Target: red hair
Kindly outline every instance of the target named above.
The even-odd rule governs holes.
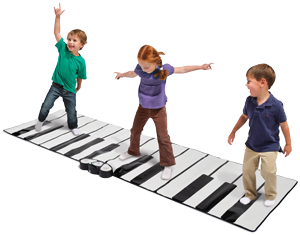
[[[146,62],[152,63],[156,63],[161,69],[162,67],[162,60],[160,56],[161,55],[166,55],[162,52],[157,52],[157,50],[151,46],[147,45],[144,45],[144,46],[140,48],[137,58],[141,60],[148,61]],[[168,75],[169,74],[167,70],[160,70],[159,72],[154,75],[154,77],[158,77],[159,75],[159,80],[165,80]]]

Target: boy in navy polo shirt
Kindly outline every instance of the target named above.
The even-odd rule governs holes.
[[[276,160],[278,151],[282,152],[279,142],[279,126],[280,126],[285,138],[286,144],[282,153],[286,153],[285,157],[289,155],[292,150],[290,134],[286,116],[284,111],[282,102],[278,100],[268,91],[275,81],[275,73],[271,66],[264,64],[260,64],[250,68],[246,73],[247,81],[246,87],[250,90],[250,95],[246,100],[245,106],[243,112],[228,139],[228,143],[231,145],[235,137],[236,131],[242,127],[248,119],[250,128],[245,152],[243,167],[243,182],[246,195],[239,201],[245,205],[257,197],[255,172],[258,168],[259,163],[259,159],[261,159],[261,174],[265,181],[265,206],[270,206],[274,205],[277,193],[276,190]]]

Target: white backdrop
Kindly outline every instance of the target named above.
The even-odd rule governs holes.
[[[137,63],[136,57],[140,47],[148,44],[165,53],[162,61],[176,67],[214,62],[212,71],[199,71],[168,77],[166,91],[169,100],[167,106],[169,134],[172,142],[242,164],[249,123],[239,130],[232,146],[227,143],[227,138],[242,112],[243,106],[249,92],[245,85],[247,68],[260,63],[266,63],[274,67],[277,77],[271,91],[274,96],[283,102],[291,133],[293,152],[286,158],[280,153],[277,161],[278,175],[299,180],[298,166],[300,162],[299,111],[299,40],[299,1],[239,1],[135,1],[131,0],[91,1],[61,1],[62,9],[66,10],[61,17],[61,35],[65,38],[70,30],[77,28],[84,30],[88,37],[88,43],[80,53],[86,60],[88,78],[77,95],[77,112],[130,130],[138,104],[139,77],[115,80],[114,72],[125,72],[134,69]],[[246,231],[114,178],[103,179],[78,169],[78,163],[3,133],[1,139],[1,218],[0,234],[97,234],[129,232],[133,234],[181,234],[185,232],[199,235],[204,232],[240,234],[246,234]],[[37,118],[40,107],[51,85],[51,79],[58,57],[53,30],[55,17],[53,7],[58,7],[59,1],[5,1],[1,6],[1,99],[1,130]],[[277,232],[286,233],[298,230],[298,218],[290,213],[299,210],[299,185],[294,189],[258,230],[257,234]],[[150,119],[142,134],[156,137],[154,124]],[[59,98],[52,111],[64,109],[63,102]],[[281,146],[285,144],[284,137],[281,132]]]

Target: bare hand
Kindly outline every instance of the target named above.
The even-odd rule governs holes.
[[[77,93],[79,91],[81,87],[77,87],[76,90]]]
[[[214,63],[211,63],[207,64],[203,64],[202,67],[203,70],[209,70],[210,69],[211,71],[212,67],[211,69],[211,64],[215,64]]]
[[[120,80],[118,79],[122,78],[122,73],[116,72],[114,72],[118,75],[116,75],[115,79]]]
[[[235,137],[235,133],[232,132],[229,136],[228,138],[228,142],[231,146],[233,142]]]
[[[287,157],[290,153],[292,150],[292,149],[291,145],[285,145],[283,152],[284,155],[286,153],[285,157]]]
[[[58,18],[65,10],[61,11],[61,6],[59,2],[59,8],[56,9],[54,6],[54,10],[55,14]]]

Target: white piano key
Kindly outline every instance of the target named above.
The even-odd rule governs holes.
[[[73,156],[71,157],[74,159],[79,160],[93,153],[94,152],[106,147],[111,144],[118,144],[118,142],[119,142],[126,139],[130,137],[130,131],[128,130],[121,130],[121,131],[108,138],[103,141],[88,148],[80,153]]]
[[[5,131],[11,134],[15,132],[19,131],[25,128],[35,125],[37,123],[38,119],[35,119],[35,120],[28,122],[22,124],[11,128],[6,129]],[[59,111],[49,114],[47,118],[45,119],[48,121],[58,118],[64,115],[66,115],[66,112],[63,110],[59,110]],[[38,112],[37,115],[38,117]]]
[[[74,138],[75,138],[74,134],[72,133],[68,133],[55,139],[42,144],[41,145],[41,146],[49,149],[58,145]],[[80,131],[81,129],[82,134],[87,134],[105,126],[107,123],[99,121],[96,121],[89,123],[83,127],[79,127]]]
[[[58,152],[62,154],[64,154],[72,150],[82,146],[92,141],[97,138],[102,138],[119,130],[121,130],[121,127],[116,126],[112,125],[108,125],[95,132],[91,133],[89,137],[86,138],[71,144],[57,151]],[[118,134],[117,132],[116,134]]]
[[[189,170],[185,172],[159,190],[158,189],[157,193],[167,197],[171,198],[203,174],[208,175],[210,174],[221,165],[227,161],[210,155],[209,156],[200,161],[189,169]]]
[[[41,133],[41,132],[51,128],[66,124],[67,122],[67,115],[65,115],[52,121],[49,124],[45,125],[42,126],[41,131],[39,131],[39,132],[34,129],[28,132],[18,136],[19,138],[23,138],[23,139],[29,136],[36,134]],[[83,115],[79,114],[78,115],[77,117],[81,117]],[[66,130],[69,128],[65,127]]]
[[[94,158],[100,160],[106,162],[104,161],[109,161],[108,163],[110,164],[112,162],[108,160],[110,160],[114,159],[121,154],[127,151],[130,145],[130,139],[129,139],[125,141],[121,143],[120,142],[120,147],[110,152],[103,154],[100,155]],[[151,139],[152,138],[147,136],[141,135],[140,139],[140,143],[141,145],[145,143],[147,141]],[[113,168],[113,170],[115,169],[117,168]],[[120,161],[122,160],[117,159]]]
[[[214,179],[211,181],[200,190],[184,202],[183,203],[192,207],[195,207],[205,199],[217,189],[225,182],[231,183],[234,180],[240,175],[242,174],[242,165],[235,163],[229,162],[223,166],[211,176]]]
[[[140,151],[141,156],[148,155],[149,155],[158,150],[159,149],[158,144],[156,139],[149,140],[152,138],[148,137],[146,138],[149,138],[147,143],[144,142],[142,146],[142,140],[141,142],[140,140],[140,146],[141,144]],[[108,162],[112,167],[114,171],[121,166],[129,163],[135,161],[138,157],[133,156],[125,160],[121,160],[118,158],[115,159]],[[141,139],[142,139],[143,134],[142,136],[141,134]],[[128,149],[125,151],[124,151],[125,153]]]
[[[177,164],[172,167],[172,175],[171,179],[167,180],[162,179],[160,174],[158,174],[153,177],[144,183],[139,186],[149,189],[148,190],[154,191],[174,178],[183,171],[190,166],[205,156],[207,155],[203,153],[195,150],[188,150],[188,151],[181,155],[176,158],[176,163]]]
[[[243,186],[243,180],[241,176],[235,183],[234,183],[237,187],[228,195],[220,202],[213,208],[209,211],[209,214],[216,216],[221,218],[222,215],[242,198],[245,194],[246,193]],[[257,188],[258,188],[264,183],[264,179],[261,177],[260,172],[261,171],[256,171],[256,178]]]
[[[157,153],[153,154],[153,159],[152,159],[149,161],[134,169],[128,173],[122,176],[121,178],[125,180],[130,181],[148,169],[160,162],[160,155],[158,151]],[[179,145],[172,144],[173,152],[174,156],[178,155],[179,154],[188,149]],[[155,150],[156,149],[153,149],[153,153]],[[148,154],[143,154],[146,155],[150,155]],[[137,158],[133,159],[136,160],[136,159]],[[161,174],[160,172],[159,175]],[[176,161],[176,158],[175,159]]]
[[[119,144],[120,146],[113,150],[109,152],[101,154],[93,158],[104,162],[114,159],[122,153],[126,152],[128,150],[130,143],[130,139],[127,140]],[[111,142],[114,143],[116,142]]]
[[[257,199],[250,208],[235,221],[235,224],[239,225],[248,229],[252,231],[255,230],[272,211],[280,202],[286,195],[296,183],[294,180],[290,180],[286,178],[279,176],[277,176],[277,196],[275,200],[275,204],[271,207],[265,207],[264,204],[265,198],[265,194],[264,187],[258,192],[262,194],[258,199]]]
[[[68,124],[66,123],[63,128],[61,128],[49,133],[33,139],[30,141],[36,144],[40,144],[52,139],[53,139],[61,135],[72,131],[68,128]],[[78,118],[78,128],[79,128],[83,125],[84,125],[89,122],[92,122],[94,119],[86,117],[82,117]]]

